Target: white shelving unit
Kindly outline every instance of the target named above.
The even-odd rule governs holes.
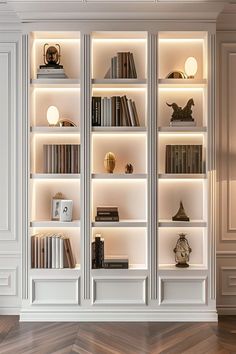
[[[61,234],[69,236],[76,264],[76,269],[59,269],[33,268],[29,270],[29,275],[39,274],[49,276],[62,273],[71,274],[76,270],[76,274],[80,273],[80,258],[81,260],[80,233],[80,173],[68,174],[70,173],[45,173],[43,169],[43,144],[66,144],[71,143],[76,144],[80,143],[80,127],[81,123],[80,114],[80,58],[79,54],[80,50],[80,36],[79,32],[51,32],[49,39],[46,32],[33,32],[30,36],[31,49],[30,66],[30,115],[29,119],[30,127],[30,138],[31,144],[30,155],[30,172],[29,201],[31,208],[29,215],[29,226],[30,224],[29,236],[37,234]],[[62,64],[68,77],[67,79],[38,79],[36,71],[40,64],[43,64],[42,47],[45,42],[52,45],[59,44],[62,48]],[[57,192],[62,192],[65,198],[73,200],[73,218],[72,222],[63,222],[50,220],[52,199]],[[77,125],[74,127],[61,127],[57,126],[53,127],[49,126],[46,118],[47,108],[54,104],[59,110],[60,117],[71,120]],[[73,62],[70,57],[74,52],[75,48],[77,51],[77,59]]]
[[[108,25],[99,25],[96,31],[90,26],[80,31],[67,31],[31,32],[28,44],[30,54],[29,103],[29,116],[28,133],[31,148],[28,161],[30,168],[28,176],[29,205],[27,225],[29,226],[27,252],[30,265],[30,236],[39,233],[63,233],[70,237],[76,264],[76,269],[27,269],[29,295],[21,315],[22,319],[38,319],[41,312],[43,319],[56,318],[54,314],[63,313],[57,318],[80,320],[154,320],[158,321],[171,320],[186,320],[200,320],[215,321],[217,317],[214,294],[214,253],[210,246],[214,243],[214,207],[212,203],[214,184],[213,162],[214,156],[211,135],[213,116],[213,80],[211,69],[214,59],[214,49],[210,44],[214,36],[211,26],[202,28],[189,25],[171,30],[167,27],[158,25],[155,33],[135,23],[127,27],[127,31],[116,23],[111,31]],[[92,97],[110,97],[125,95],[135,101],[141,126],[92,126]],[[186,174],[170,174],[165,172],[165,147],[169,144],[199,144],[203,146],[204,173]],[[81,144],[80,174],[43,173],[43,144],[55,144]],[[59,80],[36,79],[36,70],[42,62],[42,46],[46,42],[61,44],[62,53],[61,62],[64,66],[69,79]],[[129,256],[129,269],[92,269],[91,254],[91,243],[97,233],[103,238],[105,256]],[[104,79],[113,56],[123,51],[133,52],[137,73],[137,79]],[[73,201],[73,222],[50,221],[51,198],[59,191]],[[183,108],[189,98],[193,98],[195,104],[192,108],[196,126],[170,127],[172,109],[165,104],[175,102]],[[174,248],[180,232],[186,233],[191,249],[189,268],[180,269],[175,266]],[[188,56],[194,56],[199,64],[195,79],[165,79],[170,72],[176,70],[184,71],[184,63]],[[76,127],[48,127],[46,119],[46,110],[49,105],[57,105],[62,117],[75,121]],[[118,206],[120,222],[95,222],[96,210],[98,206]],[[106,173],[104,166],[104,157],[107,152],[114,152],[116,160],[114,173]],[[180,200],[182,200],[190,222],[171,221],[178,209]],[[125,174],[126,163],[131,163],[135,169],[132,174]]]

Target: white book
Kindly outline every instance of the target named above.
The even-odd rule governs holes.
[[[64,74],[64,69],[48,68],[39,68],[37,71],[38,74],[56,74],[54,73],[59,74]]]
[[[56,250],[55,255],[55,268],[58,268],[56,269],[60,268],[59,259],[60,261],[60,237],[58,236],[54,239],[56,239],[55,246]]]
[[[51,247],[52,253],[52,268],[56,268],[56,237],[54,234],[52,237],[52,243]]]
[[[52,267],[51,262],[51,256],[52,258],[51,251],[51,245],[52,239],[49,235],[47,238],[47,257],[48,261],[47,259],[48,264],[48,268],[51,268]]]
[[[59,240],[59,268],[62,268],[60,269],[64,268],[64,241],[62,237],[60,237]]]
[[[127,101],[129,113],[131,121],[131,125],[134,126],[135,126],[135,121],[134,114],[133,110],[132,103],[131,99],[128,99]]]
[[[48,250],[47,243],[47,237],[44,237],[43,241],[44,243],[44,268],[48,268],[47,257]]]
[[[191,126],[189,127],[196,126],[196,122],[194,121],[171,121],[170,124],[170,126],[174,127],[172,126],[174,126],[178,127],[177,126],[181,127],[182,126],[186,127]]]

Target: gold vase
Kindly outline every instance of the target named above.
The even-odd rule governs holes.
[[[106,153],[104,160],[104,164],[105,170],[109,173],[113,173],[115,166],[116,161],[115,156],[112,152],[107,152],[109,153]]]

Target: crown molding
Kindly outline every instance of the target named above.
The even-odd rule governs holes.
[[[224,10],[219,16],[217,22],[217,31],[235,31],[236,29],[236,0],[235,1],[235,3],[232,3],[225,6]]]
[[[42,0],[7,0],[8,3],[22,22],[41,21],[66,20],[119,20],[149,19],[156,20],[180,20],[215,21],[225,5],[226,1],[201,1],[189,0],[186,2],[175,0],[176,1],[138,0],[121,1],[113,0],[76,0],[67,1],[63,0],[52,0],[48,1]]]

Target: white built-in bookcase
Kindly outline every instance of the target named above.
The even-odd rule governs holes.
[[[30,150],[29,154],[28,257],[30,261],[30,235],[41,232],[62,232],[70,237],[76,262],[76,269],[28,269],[29,281],[29,301],[26,312],[22,312],[22,319],[31,319],[27,312],[37,313],[37,305],[50,313],[50,306],[55,305],[54,309],[83,313],[78,319],[124,319],[155,319],[181,319],[175,314],[182,310],[184,320],[205,319],[216,320],[214,293],[214,267],[211,262],[214,257],[214,238],[212,196],[214,189],[214,178],[211,173],[214,162],[213,140],[208,135],[214,133],[213,129],[214,79],[210,75],[214,61],[214,34],[198,31],[126,31],[112,31],[92,31],[88,33],[76,31],[43,31],[31,32],[28,37],[30,77],[29,98],[29,134]],[[111,96],[124,94],[136,102],[141,127],[91,127],[91,96]],[[81,143],[81,173],[77,175],[43,174],[43,143]],[[165,148],[167,144],[202,144],[206,171],[202,174],[177,175],[165,174]],[[62,53],[61,62],[69,79],[45,80],[36,78],[36,70],[43,60],[43,43],[60,43]],[[128,255],[130,264],[128,270],[117,270],[91,269],[91,243],[97,232],[105,239],[105,255]],[[138,79],[104,79],[112,57],[119,51],[133,51]],[[176,102],[183,107],[191,96],[194,100],[193,115],[196,121],[196,127],[169,127],[172,110],[165,104]],[[74,202],[73,221],[68,223],[50,221],[51,199],[59,191]],[[186,232],[192,250],[189,268],[183,270],[175,267],[173,250],[180,232]],[[199,64],[195,79],[166,79],[167,74],[174,70],[184,71],[184,63],[188,56],[194,56]],[[49,105],[57,105],[61,117],[73,120],[78,126],[68,128],[48,127],[46,112]],[[119,207],[120,222],[95,222],[96,206],[113,205]],[[116,155],[116,166],[113,174],[107,174],[104,170],[104,156],[109,150]],[[177,211],[181,199],[191,222],[174,222],[170,219]],[[132,163],[135,172],[128,176],[124,171],[126,163]],[[61,319],[76,319],[76,315],[70,315]],[[125,315],[115,316],[116,308]],[[73,307],[66,310],[66,303]],[[173,316],[167,314],[172,308]],[[87,318],[84,309],[90,313]],[[101,309],[106,309],[107,317]]]

